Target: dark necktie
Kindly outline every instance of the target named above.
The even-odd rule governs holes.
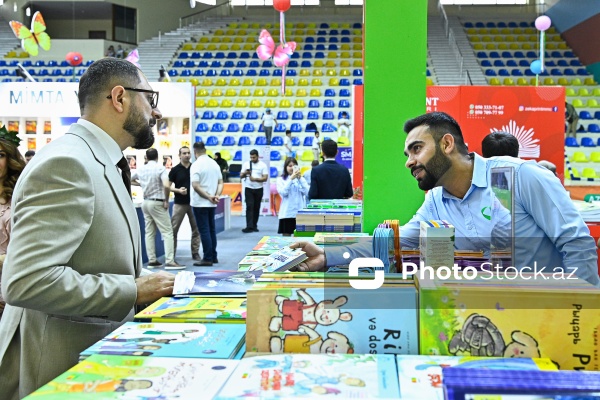
[[[131,196],[131,173],[127,159],[123,156],[120,161],[117,164],[117,166],[121,171],[123,182],[130,196]]]

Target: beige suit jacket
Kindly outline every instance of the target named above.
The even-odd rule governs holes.
[[[79,353],[131,318],[137,294],[135,280],[142,268],[140,229],[134,207],[117,169],[96,137],[81,125],[74,124],[66,135],[43,148],[32,160],[19,179],[13,194],[13,227],[2,279],[2,292],[8,304],[0,324],[0,397],[7,399],[22,398],[76,364]]]

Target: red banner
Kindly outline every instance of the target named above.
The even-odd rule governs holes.
[[[470,150],[481,154],[481,140],[492,131],[505,131],[514,135],[520,142],[519,157],[524,159],[545,160],[555,163],[560,180],[564,179],[564,140],[565,118],[565,89],[561,86],[527,87],[492,86],[427,86],[427,112],[442,111],[452,115],[460,125],[466,142]]]

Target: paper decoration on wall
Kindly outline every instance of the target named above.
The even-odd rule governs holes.
[[[33,16],[31,25],[31,29],[29,29],[19,21],[10,21],[9,24],[17,38],[21,39],[21,47],[32,56],[37,56],[39,52],[39,47],[47,51],[51,49],[51,41],[49,35],[45,32],[46,28],[46,25],[40,12],[36,11]]]
[[[259,45],[256,50],[258,57],[262,60],[269,60],[272,56],[274,65],[282,68],[281,91],[281,95],[285,97],[286,67],[290,60],[292,55],[296,48],[296,42],[286,42],[285,37],[285,11],[289,10],[290,6],[290,0],[273,0],[273,7],[280,12],[280,45],[275,48],[275,43],[272,37],[267,30],[262,30],[259,37]]]

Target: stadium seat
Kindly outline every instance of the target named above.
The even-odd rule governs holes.
[[[593,133],[600,133],[600,125],[599,125],[595,123],[590,123],[587,128],[588,132]],[[590,139],[588,138],[582,138],[582,145],[584,145],[584,139]]]
[[[201,119],[205,120],[209,120],[214,118],[214,114],[213,111],[204,111],[204,112]]]
[[[217,136],[209,136],[205,144],[208,146],[214,146],[218,145],[218,140]],[[213,125],[214,128],[214,125],[218,125],[216,124]]]
[[[217,114],[216,119],[219,120],[225,120],[229,118],[227,111],[219,111]]]
[[[273,166],[271,166],[270,169],[270,177],[274,179],[278,177],[279,173],[277,167]],[[273,159],[274,155],[273,154],[274,152],[271,152],[271,159],[272,161],[276,161],[281,160],[281,155],[279,154],[279,158],[276,160]],[[275,152],[277,153],[278,153],[280,152]]]
[[[300,124],[298,123],[293,123],[290,128],[290,130],[294,133],[300,133],[302,130],[302,128]],[[294,139],[295,138],[291,139],[294,140]]]
[[[583,120],[589,120],[593,119],[593,118],[589,111],[583,110],[579,112],[579,118]],[[574,107],[576,103],[576,101],[574,101],[579,99],[577,99],[576,98],[573,102]],[[581,106],[583,106],[582,104]]]
[[[581,146],[584,147],[596,147],[596,146],[593,139],[588,137],[585,137],[581,139]]]
[[[255,145],[266,145],[267,143],[266,137],[264,136],[257,136],[255,140],[254,146]]]
[[[205,123],[200,123],[197,125],[196,132],[208,132],[209,129],[207,124]]]
[[[329,111],[325,111],[323,114],[322,119],[325,120],[332,120],[334,119],[334,115],[333,112]]]
[[[314,120],[319,119],[319,116],[317,111],[309,111],[307,115],[307,119],[310,120]]]
[[[312,150],[304,150],[300,158],[301,161],[311,162],[314,158],[314,154],[313,154]],[[305,141],[305,146],[306,144],[306,139]],[[311,138],[306,138],[309,139],[313,139]]]
[[[224,128],[222,124],[220,123],[214,123],[211,129],[211,132],[215,132],[219,133],[224,131]]]
[[[280,136],[276,136],[272,138],[271,142],[271,146],[283,146],[284,142],[283,138]]]
[[[311,108],[318,108],[320,107],[320,103],[319,100],[317,100],[313,99],[309,101],[308,107]],[[325,100],[328,101],[332,101],[330,100]]]
[[[565,147],[579,147],[579,145],[577,142],[576,138],[572,137],[569,137],[565,138]]]
[[[240,111],[234,111],[232,114],[231,119],[236,119],[234,120],[243,119],[243,113]]]

